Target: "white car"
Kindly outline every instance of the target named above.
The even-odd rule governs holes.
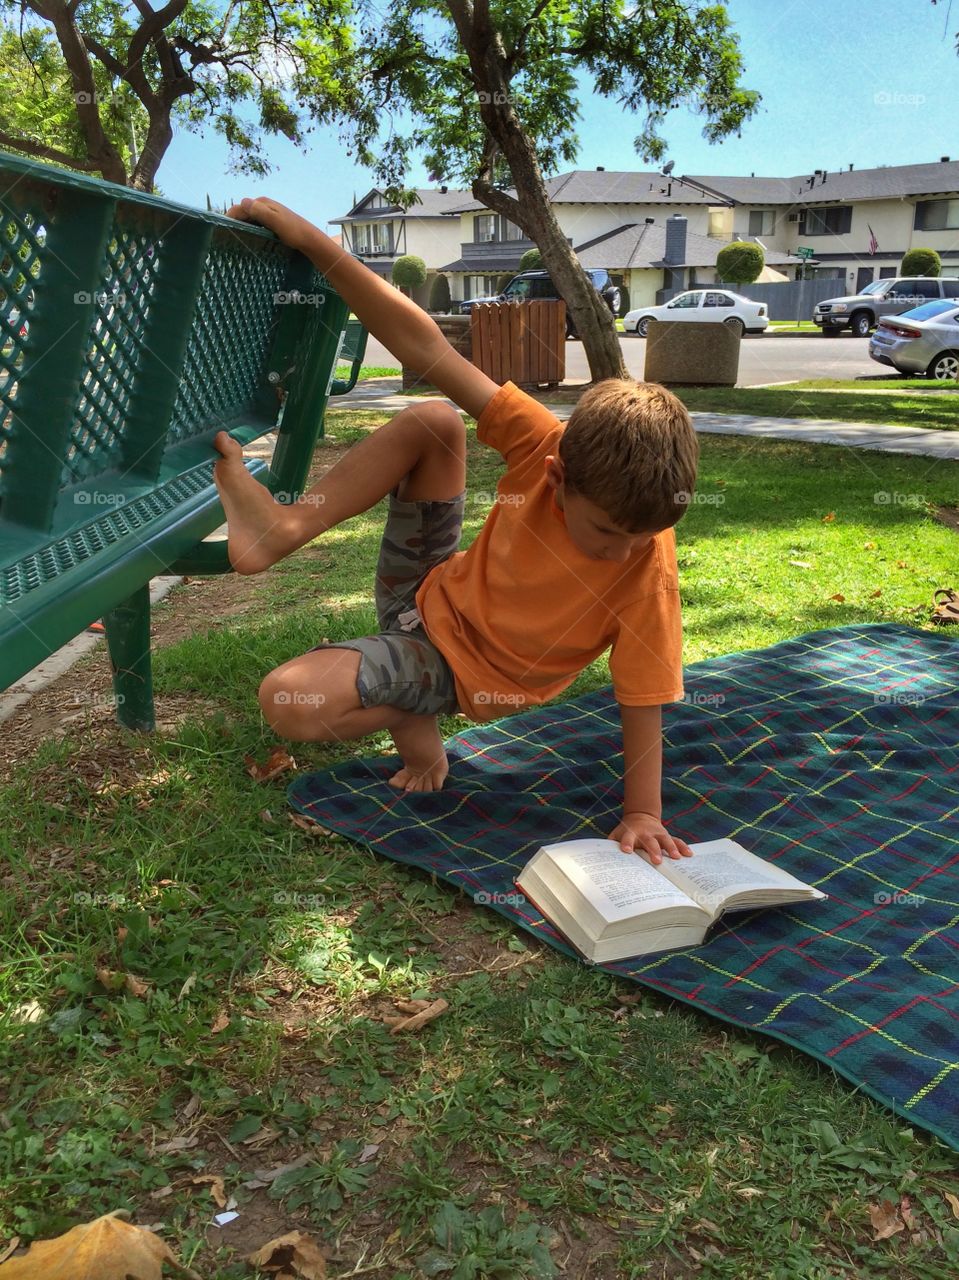
[[[768,326],[767,307],[725,289],[703,288],[683,292],[662,306],[646,306],[629,311],[624,318],[624,331],[646,338],[649,320],[720,322],[735,330],[741,335],[745,333],[763,334]]]

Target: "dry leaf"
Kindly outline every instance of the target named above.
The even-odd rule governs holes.
[[[142,997],[149,993],[150,984],[130,974],[113,971],[103,967],[97,967],[94,972],[98,981],[110,991],[116,991],[125,990],[128,994],[138,997]]]
[[[871,593],[868,598],[873,599],[880,597],[882,594],[882,588],[878,588]]]
[[[829,597],[829,598],[840,603],[845,603],[845,597],[842,593],[837,593]]]
[[[324,1280],[327,1274],[324,1255],[310,1236],[298,1231],[293,1231],[271,1241],[256,1252],[248,1256],[247,1261],[253,1265],[275,1274],[282,1271],[285,1275],[300,1277],[304,1280]]]
[[[959,1197],[951,1193],[944,1193],[946,1201],[949,1203],[955,1218],[959,1219]]]
[[[868,541],[863,544],[863,550],[871,550],[876,549],[876,543],[872,541]]]
[[[900,560],[896,562],[896,567],[900,569],[904,569],[908,568],[907,562]]]
[[[254,1170],[253,1177],[250,1181],[243,1183],[244,1187],[255,1188],[269,1185],[282,1174],[310,1164],[314,1159],[313,1153],[307,1152],[288,1163],[280,1165],[268,1170],[264,1169]]]
[[[197,979],[197,972],[193,971],[184,982],[177,997],[177,1003],[181,1000],[192,990],[196,983]]]
[[[448,1003],[445,999],[439,998],[425,1008],[409,1016],[402,1017],[384,1016],[381,1020],[391,1027],[391,1034],[407,1031],[415,1031],[442,1014],[448,1007]],[[409,1004],[413,1002],[397,1002]]]
[[[296,768],[295,761],[282,746],[276,745],[270,751],[265,763],[261,765],[256,762],[255,757],[248,755],[243,756],[247,767],[247,772],[256,782],[266,782],[289,770]]]
[[[190,1181],[194,1184],[209,1184],[211,1194],[219,1209],[226,1209],[227,1201],[223,1177],[219,1175],[196,1175]]]
[[[311,819],[299,814],[289,814],[290,821],[299,828],[305,831],[312,836],[317,837],[324,835],[331,835],[335,834],[334,832]]]
[[[903,1195],[900,1200],[899,1212],[906,1228],[912,1231],[916,1228],[917,1224],[911,1211],[911,1203],[910,1199],[907,1195]]]
[[[197,1137],[178,1136],[154,1148],[154,1154],[174,1154],[187,1149],[197,1146],[199,1141]]]
[[[807,569],[812,567],[811,563],[798,560],[790,560],[789,563],[791,566],[800,568]]]
[[[221,1012],[217,1016],[211,1027],[211,1034],[216,1034],[223,1030],[230,1025],[230,1019],[225,1013]]]
[[[835,521],[835,512],[830,512],[822,518],[822,523],[829,523]]]
[[[162,1280],[162,1264],[166,1262],[181,1274],[200,1280],[196,1273],[180,1264],[166,1243],[155,1233],[120,1220],[130,1214],[125,1210],[118,1210],[85,1224],[81,1224],[53,1240],[35,1242],[24,1257],[12,1258],[3,1264],[3,1280],[74,1280],[78,1277],[94,1277],[98,1280]]]
[[[904,1230],[904,1225],[897,1213],[895,1204],[888,1200],[883,1200],[880,1205],[869,1204],[869,1215],[875,1232],[874,1239],[878,1240],[888,1238],[895,1234]]]

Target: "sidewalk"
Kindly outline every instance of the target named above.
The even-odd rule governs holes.
[[[799,440],[804,442],[838,445],[854,448],[931,456],[949,460],[959,460],[959,431],[932,430],[923,428],[804,418],[790,418],[694,412],[690,415],[698,432],[754,436],[780,440]],[[422,401],[439,398],[392,394],[381,387],[357,387],[353,392],[332,402],[331,408],[394,412]],[[546,403],[546,407],[561,420],[567,421],[575,405]]]

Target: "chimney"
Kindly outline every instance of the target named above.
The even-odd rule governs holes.
[[[949,163],[951,158],[947,156],[943,156],[939,159],[941,163]]]
[[[596,166],[596,170],[597,172],[601,172],[605,171],[605,167],[603,166]]]
[[[448,191],[448,185],[443,185],[439,187],[440,193],[446,194]]]
[[[852,172],[854,167],[852,163],[851,162],[848,166],[848,172]]]
[[[675,214],[666,219],[666,240],[664,256],[664,261],[668,266],[677,267],[684,265],[686,254],[687,222],[686,216]]]

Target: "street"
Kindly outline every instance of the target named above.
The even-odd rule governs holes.
[[[738,385],[743,386],[818,378],[854,378],[865,375],[881,376],[893,373],[869,358],[867,340],[854,338],[844,332],[839,338],[826,340],[816,331],[807,335],[776,336],[770,333],[742,339]],[[621,334],[621,344],[628,372],[636,379],[643,378],[646,340]],[[582,342],[566,341],[566,381],[578,382],[589,381],[589,373]],[[395,367],[397,362],[384,346],[370,337],[364,363],[382,367]]]

